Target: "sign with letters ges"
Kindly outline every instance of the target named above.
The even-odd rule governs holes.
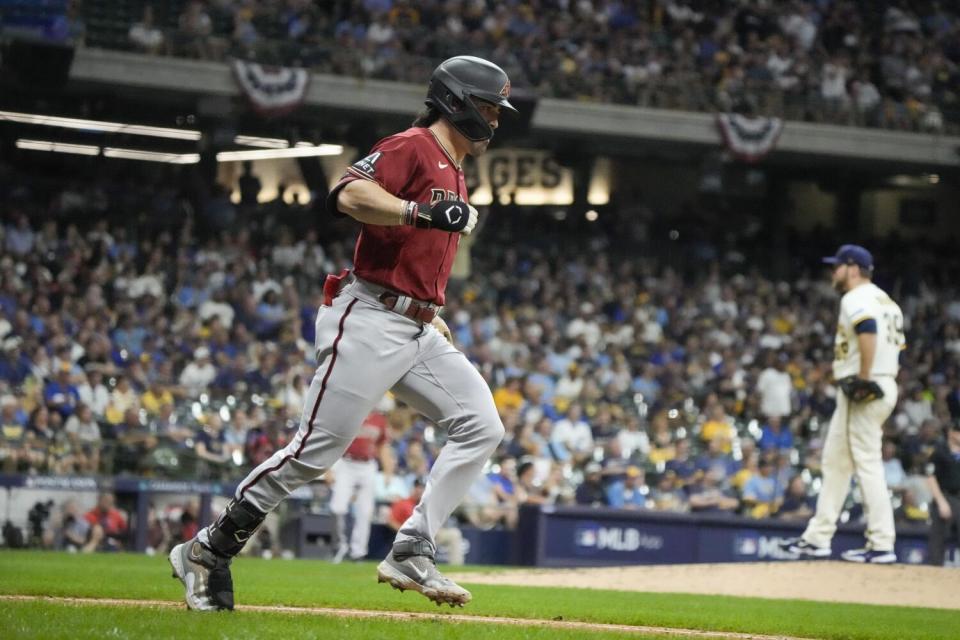
[[[506,203],[507,199],[519,205],[570,205],[573,201],[573,173],[571,169],[561,166],[549,152],[537,150],[511,149],[496,149],[488,152],[476,159],[467,159],[464,168],[471,203],[475,205],[486,205],[498,199]]]

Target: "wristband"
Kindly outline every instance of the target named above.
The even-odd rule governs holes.
[[[403,201],[402,205],[401,220],[401,224],[426,229],[431,228],[432,218],[430,205],[426,203],[418,203],[411,201]]]
[[[418,204],[412,201],[402,201],[401,222],[402,225],[412,226],[416,223]]]
[[[430,203],[420,203],[414,205],[414,218],[412,223],[416,228],[429,229],[432,227],[432,211]]]

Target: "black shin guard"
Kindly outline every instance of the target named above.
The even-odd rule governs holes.
[[[414,538],[396,542],[392,547],[392,556],[398,561],[402,561],[414,556],[424,556],[434,561],[435,556],[435,550],[432,544],[424,539]]]
[[[208,531],[210,548],[217,554],[224,557],[231,558],[235,556],[242,550],[246,543],[264,521],[266,514],[262,512],[245,500],[232,500]]]
[[[195,540],[190,544],[189,559],[207,568],[208,574],[206,588],[210,601],[217,609],[226,610],[234,610],[234,603],[232,577],[229,567],[233,558],[227,558],[219,555],[199,542]]]

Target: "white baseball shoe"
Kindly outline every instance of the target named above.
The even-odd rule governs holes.
[[[473,598],[469,592],[441,574],[436,567],[432,545],[425,540],[408,540],[396,543],[387,557],[377,566],[378,582],[390,584],[393,588],[401,591],[410,590],[417,591],[438,605],[446,603],[452,607],[465,605]]]
[[[822,559],[831,557],[832,551],[830,547],[821,547],[813,545],[801,538],[795,538],[781,543],[780,548],[796,557],[793,559]]]
[[[233,610],[234,606],[232,579],[229,567],[231,560],[215,554],[200,543],[197,538],[177,545],[171,551],[168,558],[173,570],[173,577],[179,579],[185,588],[185,599],[188,609],[206,611]]]
[[[897,557],[894,551],[882,551],[863,548],[861,549],[855,549],[846,551],[841,554],[841,558],[846,561],[851,562],[869,564],[892,564],[897,562]]]

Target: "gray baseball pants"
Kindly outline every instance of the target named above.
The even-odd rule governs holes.
[[[485,380],[461,352],[456,349],[435,329],[387,309],[376,297],[384,290],[353,277],[329,306],[320,307],[316,321],[317,368],[306,397],[298,432],[290,443],[252,471],[237,488],[236,498],[248,500],[263,512],[271,512],[287,495],[302,485],[319,477],[340,458],[357,433],[365,417],[388,390],[447,432],[448,437],[429,474],[420,503],[398,532],[397,541],[422,537],[435,545],[435,535],[454,511],[501,440],[505,431]],[[202,542],[206,537],[206,530],[200,533]]]

